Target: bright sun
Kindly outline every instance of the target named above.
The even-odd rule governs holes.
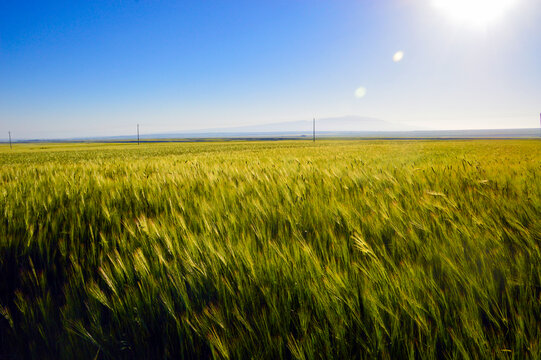
[[[484,28],[495,21],[503,17],[508,10],[516,3],[516,0],[432,0],[433,5],[444,13],[458,22],[472,26]]]

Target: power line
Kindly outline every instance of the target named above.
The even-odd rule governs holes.
[[[316,136],[315,133],[315,118],[313,118],[313,142],[315,143]]]

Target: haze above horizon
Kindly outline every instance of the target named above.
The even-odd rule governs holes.
[[[245,126],[351,115],[381,119],[401,126],[434,129],[538,128],[541,108],[541,3],[524,0],[488,0],[288,1],[152,1],[116,2],[21,1],[0,3],[0,138],[5,138],[9,130],[18,138],[63,138],[79,136],[110,136],[131,134],[138,122],[148,133]]]

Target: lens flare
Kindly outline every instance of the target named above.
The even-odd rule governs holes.
[[[404,55],[404,52],[402,51],[397,51],[393,56],[393,61],[395,62],[399,62],[403,59]]]
[[[365,87],[360,87],[356,89],[355,93],[355,97],[359,98],[363,98],[366,95],[367,91]]]

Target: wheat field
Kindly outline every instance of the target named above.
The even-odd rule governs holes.
[[[0,145],[0,358],[103,359],[163,358],[344,359],[365,358],[514,359],[541,358],[541,142],[537,140],[324,140],[316,142],[290,141],[111,144],[32,144]]]

